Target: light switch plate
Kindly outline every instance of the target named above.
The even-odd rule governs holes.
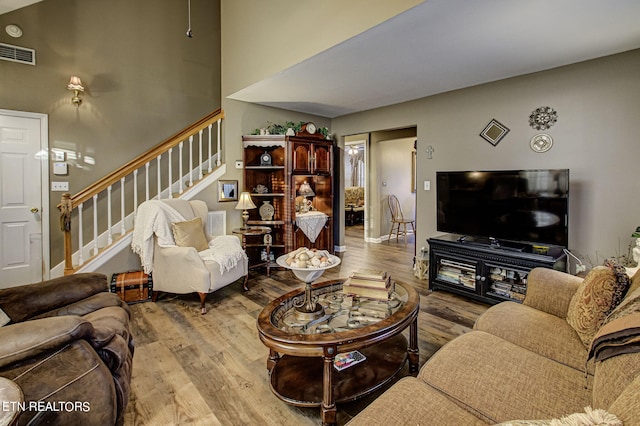
[[[69,191],[69,182],[51,182],[51,191],[61,191],[59,192]]]
[[[429,191],[430,189],[430,181],[424,181],[424,189],[425,191]]]
[[[235,168],[238,169],[242,169],[243,167],[243,161],[237,160],[235,162]]]

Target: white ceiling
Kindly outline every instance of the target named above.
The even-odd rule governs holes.
[[[0,0],[0,14],[8,13],[9,12],[41,1],[43,0]]]
[[[511,77],[544,70],[625,51],[640,48],[640,0],[429,0],[371,29],[302,62],[234,93],[228,98],[324,116],[330,118]]]

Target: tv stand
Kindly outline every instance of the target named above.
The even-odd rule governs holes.
[[[474,237],[447,234],[428,239],[429,249],[429,289],[434,290],[444,290],[463,295],[492,304],[507,300],[522,302],[526,294],[528,272],[535,267],[544,267],[564,271],[566,267],[566,256],[561,246],[531,244],[508,241],[499,241],[495,239],[479,239]]]

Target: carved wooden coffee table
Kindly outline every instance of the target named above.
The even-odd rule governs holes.
[[[346,296],[342,293],[342,280],[333,280],[312,285],[312,293],[324,307],[324,316],[312,321],[301,321],[296,314],[295,306],[304,295],[302,289],[285,294],[265,307],[260,314],[257,323],[260,339],[271,351],[266,365],[270,375],[271,387],[274,394],[287,403],[302,407],[320,406],[323,425],[336,424],[336,404],[354,400],[378,389],[390,381],[402,368],[408,358],[411,372],[418,371],[419,355],[417,344],[417,320],[419,309],[419,294],[412,286],[396,281],[394,294],[389,302]],[[341,371],[334,369],[334,359],[337,354],[357,350],[366,356],[366,360]],[[409,326],[409,343],[401,332]]]

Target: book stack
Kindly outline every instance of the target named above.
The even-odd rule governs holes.
[[[358,270],[351,274],[349,278],[343,283],[343,292],[351,295],[381,300],[389,300],[391,294],[394,290],[394,285],[389,274],[385,271],[363,270]]]

